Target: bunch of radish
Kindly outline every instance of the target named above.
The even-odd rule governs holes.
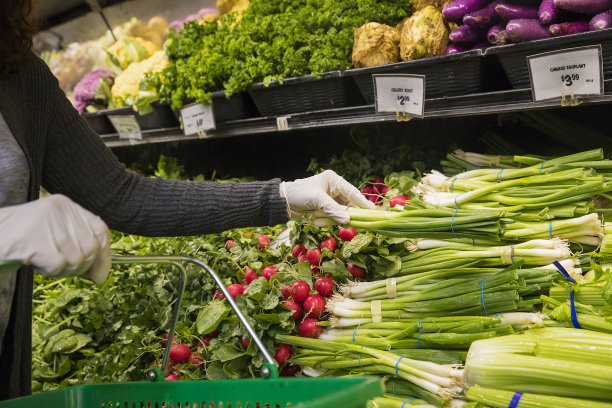
[[[196,367],[204,368],[205,363],[202,356],[203,350],[209,346],[211,340],[219,335],[219,331],[215,331],[208,334],[208,336],[199,341],[192,348],[184,342],[178,340],[177,335],[174,335],[169,354],[169,362],[165,368],[165,381],[176,381],[180,380],[180,375],[178,370],[178,366],[187,364],[188,365]],[[167,346],[169,334],[167,333],[165,338],[162,341],[163,347]],[[160,360],[163,355],[163,350],[160,357]]]
[[[376,205],[381,205],[384,203],[386,196],[390,189],[390,187],[385,184],[383,177],[377,176],[374,180],[370,180],[365,187],[360,190],[365,197]],[[399,206],[403,207],[410,198],[404,195],[401,195],[393,197],[389,200],[389,205],[392,207]]]
[[[449,22],[460,26],[449,34],[450,43],[444,54],[450,54],[467,50],[480,49],[493,45],[500,45],[510,42],[519,42],[604,29],[612,27],[612,0],[457,0],[443,7],[444,18]]]

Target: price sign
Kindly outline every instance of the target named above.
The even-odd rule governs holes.
[[[119,139],[142,140],[142,135],[141,130],[137,121],[134,115],[108,115],[109,119],[119,135]]]
[[[601,45],[582,47],[544,53],[527,57],[531,80],[533,96],[535,102],[572,96],[595,96],[603,94],[603,74],[602,51]]]
[[[215,123],[212,105],[204,105],[199,103],[195,103],[187,106],[180,110],[183,124],[184,132],[186,136],[197,134],[205,136],[207,130],[215,129]]]
[[[425,76],[421,75],[397,74],[373,74],[375,97],[375,105],[377,113],[385,112],[401,114],[407,114],[413,116],[424,117]]]

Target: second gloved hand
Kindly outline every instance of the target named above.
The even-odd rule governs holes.
[[[286,199],[289,208],[290,218],[298,218],[305,214],[310,214],[314,217],[313,224],[320,226],[330,224],[332,220],[340,224],[345,224],[349,222],[350,218],[346,210],[346,206],[352,206],[371,209],[375,208],[374,204],[366,199],[359,190],[331,170],[326,170],[320,174],[304,179],[298,179],[292,182],[282,182],[280,186],[280,195]]]
[[[57,194],[49,197],[24,204],[0,208],[0,261],[18,261],[26,265],[34,265],[40,274],[47,277],[79,276],[90,279],[97,283],[102,283],[108,275],[110,268],[109,230],[104,222],[98,217],[62,195]]]

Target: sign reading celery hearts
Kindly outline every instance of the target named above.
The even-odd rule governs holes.
[[[134,115],[108,115],[108,119],[109,119],[119,135],[119,139],[142,140],[142,135],[140,127]]]
[[[395,74],[373,74],[376,113],[389,113],[406,114],[411,116],[424,117],[425,75]]]
[[[579,96],[597,96],[603,94],[603,74],[602,51],[601,45],[593,45],[550,52],[529,56],[527,58],[531,81],[533,96],[535,102],[566,97]]]
[[[186,136],[197,134],[201,136],[206,136],[206,131],[215,129],[215,123],[212,104],[210,105],[204,105],[200,103],[195,103],[185,107],[180,111],[183,124],[184,132]]]

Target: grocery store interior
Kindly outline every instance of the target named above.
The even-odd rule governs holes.
[[[555,407],[612,408],[612,130],[612,0],[33,0],[31,17],[38,29],[31,48],[78,112],[74,146],[107,148],[125,167],[80,189],[92,168],[64,183],[43,174],[40,203],[62,193],[96,216],[111,229],[102,279],[90,272],[100,264],[89,258],[87,267],[49,273],[34,255],[11,255],[11,239],[0,239],[0,296],[8,296],[3,270],[21,273],[34,266],[31,310],[31,367],[9,369],[29,385],[0,391],[0,407],[232,407],[505,408]],[[17,299],[10,304],[0,299],[0,362],[4,362],[13,328]],[[6,222],[34,212],[4,212],[0,182],[0,235],[22,224]],[[307,195],[325,191],[320,203]],[[0,64],[0,95],[6,81]]]

